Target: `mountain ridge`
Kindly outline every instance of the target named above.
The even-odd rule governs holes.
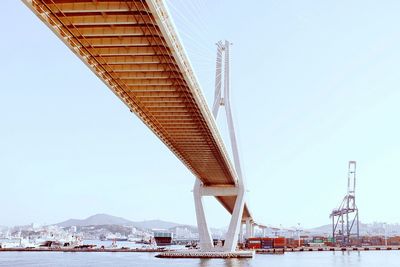
[[[141,229],[148,229],[146,230],[159,229],[172,230],[178,227],[185,227],[191,229],[191,231],[196,232],[197,230],[197,226],[165,221],[159,219],[139,221],[132,221],[124,218],[101,213],[87,217],[84,219],[70,219],[53,225],[64,227],[79,226],[77,227],[86,226],[113,225],[126,226],[132,226]],[[360,234],[367,234],[378,233],[382,234],[386,231],[391,234],[396,233],[400,233],[400,224],[388,224],[384,227],[384,223],[374,222],[376,223],[364,223],[360,222]],[[330,224],[320,226],[306,229],[303,229],[303,232],[313,235],[319,234],[322,235],[330,234],[332,230],[332,225]],[[225,228],[211,228],[210,230],[214,232],[228,230]]]
[[[185,226],[182,224],[160,220],[155,220],[133,221],[120,217],[114,216],[107,214],[103,213],[99,213],[88,217],[84,219],[69,219],[65,221],[58,223],[54,224],[54,225],[62,227],[80,226],[101,225],[126,225],[133,226],[138,228],[147,229],[167,229],[179,226]]]

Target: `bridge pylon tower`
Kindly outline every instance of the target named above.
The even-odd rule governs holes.
[[[215,120],[217,118],[219,109],[223,106],[226,113],[227,122],[231,144],[232,151],[235,170],[237,175],[237,182],[235,186],[209,186],[205,185],[198,179],[196,179],[193,192],[194,196],[198,229],[199,233],[200,249],[203,251],[223,251],[227,252],[236,250],[237,243],[242,225],[242,219],[245,201],[245,190],[235,132],[231,109],[230,96],[229,69],[229,52],[230,42],[225,40],[217,43],[216,75],[215,80],[215,94],[212,112]],[[232,196],[235,200],[235,204],[225,241],[223,247],[217,247],[213,245],[213,240],[205,216],[205,212],[203,204],[203,196]]]
[[[347,193],[341,203],[338,209],[333,210],[330,215],[330,217],[332,220],[332,236],[334,240],[338,243],[343,246],[347,246],[351,245],[351,237],[355,235],[358,245],[359,243],[359,214],[355,199],[356,173],[356,161],[349,161],[348,168],[348,178]]]

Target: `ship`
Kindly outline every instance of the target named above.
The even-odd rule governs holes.
[[[155,242],[156,242],[157,246],[163,246],[170,245],[172,244],[173,234],[174,233],[164,230],[153,230],[153,234]]]
[[[128,238],[125,236],[118,233],[114,234],[107,234],[109,235],[105,236],[105,240],[112,241],[128,241]]]

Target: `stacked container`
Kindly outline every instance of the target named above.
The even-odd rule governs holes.
[[[250,249],[260,249],[261,247],[261,238],[248,238],[246,243],[246,247]]]
[[[263,237],[265,238],[261,238],[261,248],[264,249],[268,249],[273,248],[273,238]]]
[[[286,244],[286,238],[282,237],[276,237],[278,238],[274,238],[273,245],[274,248],[285,248]]]

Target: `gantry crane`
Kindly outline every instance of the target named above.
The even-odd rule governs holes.
[[[358,209],[356,205],[355,198],[356,174],[356,161],[349,161],[348,168],[348,180],[347,193],[340,205],[338,209],[333,210],[330,215],[330,218],[332,218],[332,235],[334,240],[338,243],[343,246],[348,246],[351,244],[350,240],[352,236],[355,236],[358,244],[359,238],[359,214]]]

